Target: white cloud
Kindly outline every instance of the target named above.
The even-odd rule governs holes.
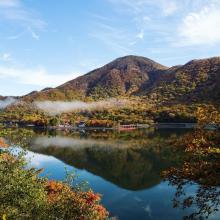
[[[39,40],[39,38],[40,38],[38,34],[37,34],[29,27],[28,29],[31,34],[31,35],[34,39]]]
[[[159,0],[155,1],[149,0],[106,0],[118,6],[114,9],[119,13],[125,15],[129,19],[133,19],[133,30],[137,29],[135,35],[136,39],[130,39],[129,45],[136,45],[140,40],[147,43],[150,40],[152,44],[156,42],[158,38],[160,43],[169,45],[170,47],[175,46],[179,46],[183,47],[201,45],[210,46],[218,44],[220,41],[220,0],[193,0],[195,1],[187,0]]]
[[[57,160],[58,162],[58,160],[51,156],[41,155],[43,154],[34,153],[30,151],[25,151],[26,155],[25,153],[25,159],[29,162],[28,165],[30,167],[40,168],[44,167],[45,162],[46,163],[50,164],[55,161]]]
[[[8,21],[13,22],[13,24],[20,26],[22,29],[21,33],[17,34],[13,36],[9,36],[8,39],[16,39],[20,37],[25,33],[29,33],[33,39],[39,40],[39,35],[35,32],[39,32],[45,29],[47,25],[46,22],[39,18],[35,11],[25,7],[20,0],[0,0],[0,18],[4,19]]]
[[[12,58],[10,53],[5,53],[1,55],[0,58],[1,61],[8,62],[12,61]]]
[[[123,13],[123,14],[128,16],[128,19],[132,18],[131,23],[133,23],[135,31],[134,32],[130,34],[134,37],[132,38],[130,35],[130,41],[127,45],[136,45],[140,40],[142,41],[150,35],[147,34],[147,30],[151,29],[151,31],[157,31],[156,29],[159,21],[160,22],[163,18],[166,18],[174,14],[178,10],[180,6],[179,1],[175,0],[158,0],[156,1],[148,0],[106,0],[116,6],[115,8],[118,13]]]
[[[20,4],[19,0],[0,0],[0,7],[16,7],[20,6]]]
[[[133,13],[139,14],[145,11],[146,13],[146,9],[150,9],[150,7],[158,10],[159,9],[165,17],[171,15],[177,11],[179,6],[178,7],[178,2],[180,1],[174,0],[155,0],[157,1],[150,0],[119,0],[108,0],[108,1],[113,3],[122,5],[128,9]],[[158,16],[161,16],[161,13],[158,13]]]
[[[79,73],[77,74],[74,73],[70,74],[50,74],[43,68],[32,69],[14,68],[10,67],[0,66],[0,79],[14,80],[18,83],[22,84],[39,86],[52,87],[57,86],[76,77],[80,75]]]
[[[137,35],[137,38],[142,39],[140,40],[144,39],[144,37],[145,33],[143,29],[141,30],[140,31]]]
[[[179,35],[181,39],[180,44],[184,46],[189,45],[213,45],[219,43],[220,43],[220,4],[216,5],[213,5],[204,7],[204,8],[197,12],[194,12],[189,14],[183,19],[182,23],[179,28]]]
[[[159,8],[160,6],[165,16],[168,16],[174,14],[178,9],[178,5],[176,1],[172,1],[162,0],[163,1],[158,1],[160,2],[159,5],[160,3]]]

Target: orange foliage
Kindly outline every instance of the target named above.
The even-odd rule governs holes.
[[[53,180],[52,180],[48,182],[47,188],[48,194],[59,192],[63,189],[63,184],[59,182],[57,182]]]
[[[13,163],[16,161],[15,157],[14,157],[11,155],[7,153],[1,153],[0,157],[2,161]]]
[[[5,147],[9,147],[8,146],[1,137],[0,139],[0,147],[7,148]]]
[[[96,202],[98,202],[102,199],[101,198],[99,194],[95,194],[94,192],[90,191],[86,192],[82,192],[82,196],[85,200],[87,204],[92,204]]]
[[[82,213],[78,213],[78,217],[80,215],[79,219],[83,220],[88,218],[85,218],[84,213],[94,213],[95,219],[101,220],[107,218],[108,214],[107,210],[101,205],[99,203],[101,199],[100,195],[93,192],[91,190],[87,192],[78,191],[74,191],[72,188],[67,185],[63,183],[54,181],[55,180],[52,180],[47,183],[46,188],[47,193],[48,197],[48,202],[52,205],[70,203],[72,203],[72,209],[76,208],[76,207],[80,208],[81,212]]]

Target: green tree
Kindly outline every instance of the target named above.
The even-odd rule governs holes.
[[[57,126],[60,122],[59,118],[58,117],[54,117],[49,120],[49,125],[53,126]]]

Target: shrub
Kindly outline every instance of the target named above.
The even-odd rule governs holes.
[[[46,180],[38,178],[38,171],[33,169],[25,169],[25,161],[21,158],[17,159],[13,156],[7,153],[0,153],[0,202],[1,200],[0,209],[0,217],[4,214],[10,219],[31,219],[35,217],[40,217],[37,219],[43,219],[45,216],[47,207],[45,205],[47,202],[46,192],[44,186]]]
[[[21,154],[16,157],[5,150],[4,151],[0,148],[0,202],[0,218],[5,219],[50,219],[61,219],[100,220],[108,218],[108,213],[104,207],[100,205],[101,196],[95,193],[91,190],[83,192],[79,187],[73,187],[66,182],[48,181],[48,179],[39,177],[40,170],[37,170],[33,168],[27,168],[27,163],[24,159],[23,155]],[[0,138],[0,147],[4,147],[8,146]]]

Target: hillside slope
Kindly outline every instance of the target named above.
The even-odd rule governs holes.
[[[171,68],[164,72],[163,77],[158,81],[156,83],[153,88],[149,90],[145,90],[145,93],[149,94],[154,97],[168,101],[176,100],[184,102],[195,101],[205,102],[210,101],[220,102],[220,57],[215,57],[213,58],[189,61],[186,65]]]
[[[52,89],[43,90],[40,92],[35,92],[24,97],[33,100],[37,99],[40,100],[48,99],[51,100],[59,100],[68,99],[66,100],[77,99],[87,97],[92,97],[95,99],[100,98],[115,97],[119,95],[129,95],[139,90],[145,83],[150,85],[154,83],[162,72],[168,68],[153,61],[144,57],[130,56],[125,57],[119,58],[108,64],[98,69],[92,71],[82,76],[68,82],[56,88]]]
[[[47,88],[39,92],[33,92],[22,98],[27,101],[42,100],[73,100],[78,99],[87,100],[113,97],[134,95],[139,96],[147,96],[152,99],[160,101],[220,101],[220,57],[191,61],[184,65],[176,66],[169,68],[155,62],[147,58],[135,56],[128,56],[119,58],[108,64],[98,69],[92,71],[82,76],[68,82],[56,88]]]

